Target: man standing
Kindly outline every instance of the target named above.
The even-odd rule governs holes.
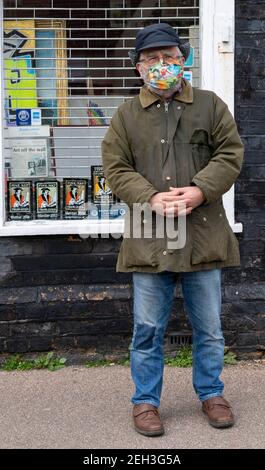
[[[184,247],[171,249],[169,236],[146,238],[123,238],[117,264],[117,272],[133,272],[134,302],[134,327],[131,348],[131,371],[136,390],[132,397],[134,426],[137,431],[148,436],[162,435],[164,428],[158,411],[162,388],[164,362],[163,357],[163,340],[171,309],[176,281],[180,277],[185,305],[193,329],[193,384],[210,424],[218,428],[233,426],[234,418],[230,405],[223,397],[224,383],[219,379],[223,368],[224,340],[220,323],[221,303],[221,268],[240,265],[238,242],[229,225],[222,203],[222,196],[232,186],[240,172],[243,156],[243,147],[233,118],[224,102],[213,92],[193,88],[183,77],[184,64],[189,54],[189,44],[181,42],[174,29],[166,23],[148,25],[137,33],[135,50],[129,54],[144,83],[139,95],[121,105],[114,116],[102,144],[103,168],[112,191],[128,205],[131,211],[135,205],[144,204],[149,206],[154,220],[158,213],[164,220],[173,216],[177,228],[182,216],[186,216],[186,239]],[[140,224],[147,222],[143,217]]]

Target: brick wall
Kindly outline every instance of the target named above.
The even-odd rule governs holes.
[[[130,276],[115,274],[115,264],[119,241],[111,239],[82,239],[76,236],[54,236],[49,237],[0,238],[0,250],[2,257],[0,300],[0,350],[8,352],[23,351],[39,351],[60,348],[88,348],[92,351],[97,350],[110,351],[113,345],[119,349],[123,347],[124,339],[130,334],[130,301],[131,297]]]
[[[236,331],[235,339],[237,347],[250,351],[255,351],[262,353],[265,349],[265,238],[265,93],[265,6],[264,0],[249,0],[243,2],[236,0],[236,46],[235,67],[236,71],[235,84],[235,115],[241,137],[245,146],[245,159],[242,171],[235,188],[236,198],[236,220],[242,222],[244,228],[243,233],[239,235],[242,263],[240,269],[234,269],[228,274],[225,289],[227,293],[227,298],[224,311],[228,327]]]
[[[131,275],[115,274],[115,263],[120,241],[111,239],[82,239],[67,236],[45,237],[17,237],[0,239],[0,352],[47,351],[51,349],[67,349],[101,353],[127,352],[132,328],[131,306],[132,302]],[[240,242],[242,264],[240,268],[223,269],[223,305],[222,320],[227,344],[240,353],[251,353],[256,356],[262,355],[265,348],[265,255],[264,251],[265,229],[265,133],[264,129],[265,115],[265,1],[242,1],[236,0],[236,54],[235,109],[237,122],[246,150],[243,170],[236,184],[236,221],[244,223],[244,232],[237,235]],[[173,311],[168,331],[190,331],[184,311],[179,287],[177,287]]]

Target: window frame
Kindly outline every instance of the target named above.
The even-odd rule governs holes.
[[[234,53],[235,43],[235,0],[200,0],[200,53],[201,88],[213,91],[224,100],[233,116],[234,116],[234,100],[235,78]],[[235,233],[239,233],[243,231],[243,224],[235,222],[235,187],[233,185],[228,192],[223,195],[223,201],[226,212],[231,228]],[[208,40],[211,36],[211,41]]]

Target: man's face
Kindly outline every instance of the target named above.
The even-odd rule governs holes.
[[[184,66],[185,60],[180,50],[177,46],[171,46],[169,47],[148,49],[140,53],[139,61],[136,65],[138,72],[142,75],[147,69],[160,62],[170,65],[177,59],[183,67]]]
[[[72,191],[75,196],[77,193],[77,187],[73,187],[73,190]]]
[[[164,99],[170,98],[173,94],[181,89],[181,81],[183,77],[185,59],[180,50],[177,46],[169,46],[171,47],[155,48],[146,50],[141,53],[136,67],[142,78],[146,86]]]

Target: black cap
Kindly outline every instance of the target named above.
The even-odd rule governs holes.
[[[140,52],[147,49],[165,47],[174,46],[178,46],[186,61],[190,52],[190,46],[188,42],[182,42],[178,35],[173,27],[166,23],[156,23],[147,26],[138,32],[136,38],[136,43],[135,50],[129,52],[128,54],[131,60],[133,65],[136,65],[139,59]]]
[[[143,50],[153,48],[165,46],[176,46],[180,45],[180,40],[178,35],[175,31],[173,27],[166,23],[155,23],[157,24],[152,24],[146,27],[138,32],[136,38],[136,52],[139,52]]]

